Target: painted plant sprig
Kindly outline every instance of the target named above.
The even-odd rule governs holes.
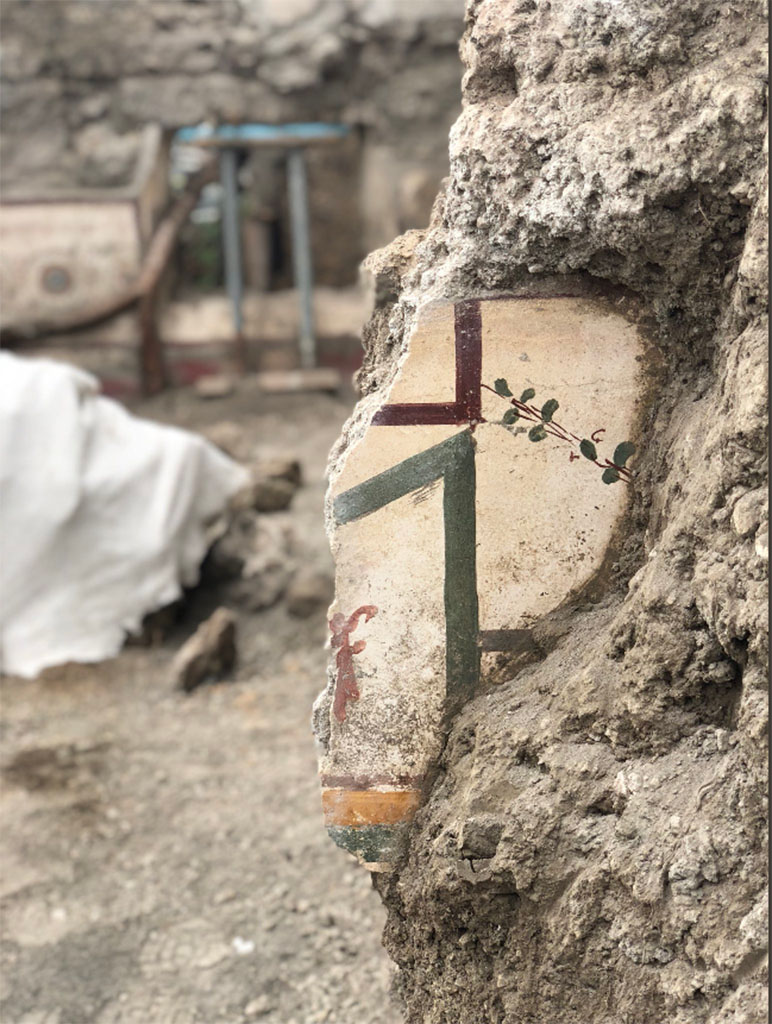
[[[612,460],[599,460],[596,444],[600,443],[600,435],[605,433],[605,428],[598,429],[588,438],[581,438],[555,421],[553,417],[559,406],[559,402],[553,398],[548,399],[540,408],[528,404],[535,396],[535,389],[526,387],[519,399],[515,398],[505,378],[498,378],[493,387],[483,384],[484,388],[508,402],[510,406],[502,418],[501,424],[508,427],[521,419],[535,424],[528,432],[529,441],[536,442],[543,440],[548,436],[553,436],[579,450],[580,454],[602,469],[602,481],[609,485],[621,479],[629,483],[633,477],[626,463],[637,449],[631,441],[621,442],[615,449]],[[570,455],[570,461],[581,457],[572,451]]]

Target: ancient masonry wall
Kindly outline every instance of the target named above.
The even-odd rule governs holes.
[[[135,167],[143,125],[153,121],[169,131],[204,121],[343,121],[355,130],[346,145],[309,152],[309,172],[317,280],[322,285],[341,286],[354,281],[358,260],[405,229],[426,226],[438,184],[448,170],[447,137],[460,108],[458,41],[463,22],[463,0],[151,0],[3,0],[0,15],[2,30],[2,185],[5,193],[43,194],[56,188],[122,186]],[[283,205],[284,175],[263,158],[251,204]]]
[[[409,1023],[546,1022],[557,1024],[750,1024],[766,1020],[766,569],[767,561],[765,12],[761,3],[690,0],[664,5],[648,0],[469,0],[464,40],[464,109],[451,134],[451,173],[426,232],[411,232],[370,257],[379,303],[365,333],[364,396],[332,456],[329,525],[339,566],[330,685],[316,705],[328,823],[334,838],[369,863],[389,913],[385,944],[397,964]],[[450,633],[439,628],[453,607],[436,583],[459,544],[446,524],[477,521],[477,611],[492,607],[505,575],[501,564],[483,578],[478,571],[490,536],[513,571],[574,534],[581,493],[561,490],[570,470],[621,502],[613,530],[587,542],[600,567],[563,598],[547,558],[542,598],[504,587],[510,627],[524,643],[478,645],[478,661],[452,662]],[[617,331],[619,360],[632,330],[648,383],[621,368],[638,420],[615,395],[594,397],[598,426],[615,416],[637,445],[628,480],[596,481],[589,448],[572,461],[550,420],[587,442],[591,424],[566,417],[617,365],[604,349],[596,378],[574,359],[584,332],[604,323]],[[540,496],[545,535],[534,530],[537,514],[500,470],[499,506],[487,506],[479,491],[486,437],[509,443],[512,471]],[[567,382],[559,413],[526,394],[534,351],[544,380]],[[402,616],[388,623],[389,588],[382,551],[391,544]],[[460,666],[477,694],[447,701],[446,681]],[[475,508],[455,500],[473,487],[472,461],[478,468]],[[368,526],[385,506],[402,509],[380,527]],[[520,416],[495,423],[494,399]],[[470,573],[469,545],[452,572]],[[405,670],[386,678],[398,647]],[[539,342],[536,326],[555,320]]]

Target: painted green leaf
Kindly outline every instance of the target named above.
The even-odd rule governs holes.
[[[540,423],[529,430],[528,436],[531,441],[536,442],[545,439],[547,435],[544,426]]]
[[[496,393],[504,397],[511,397],[513,394],[509,388],[507,380],[503,378],[500,378],[494,381],[494,388]]]
[[[602,474],[602,481],[606,484],[612,484],[620,479],[619,474],[613,467],[607,467]]]
[[[524,403],[532,399],[535,395],[535,389],[531,388],[526,388],[528,389],[524,390],[519,400]]]
[[[588,460],[595,461],[597,458],[597,450],[595,444],[591,441],[587,439],[583,439],[580,443],[580,451]]]
[[[547,401],[543,406],[541,410],[541,416],[544,422],[550,422],[555,412],[559,406],[559,402],[553,398]]]
[[[502,423],[506,425],[510,424],[514,422],[518,419],[520,414],[515,408],[511,408],[505,412],[502,418]]]
[[[636,451],[636,447],[632,442],[626,441],[619,444],[615,449],[612,461],[617,465],[624,467],[627,461]]]

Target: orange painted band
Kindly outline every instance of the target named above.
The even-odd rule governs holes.
[[[349,826],[383,824],[394,824],[411,821],[420,802],[420,791],[408,789],[398,790],[365,790],[325,789],[321,792],[325,826]]]

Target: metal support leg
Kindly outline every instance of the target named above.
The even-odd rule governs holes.
[[[305,369],[316,367],[316,351],[313,316],[313,274],[311,252],[305,155],[302,146],[288,150],[288,177],[292,238],[292,250],[295,284],[299,294],[300,312],[300,330],[299,345],[301,366]]]
[[[245,346],[243,327],[243,282],[239,223],[237,169],[237,150],[225,147],[220,154],[220,173],[223,192],[222,229],[226,287],[232,306],[232,312],[236,343],[236,356],[239,370],[243,373],[246,369]]]

